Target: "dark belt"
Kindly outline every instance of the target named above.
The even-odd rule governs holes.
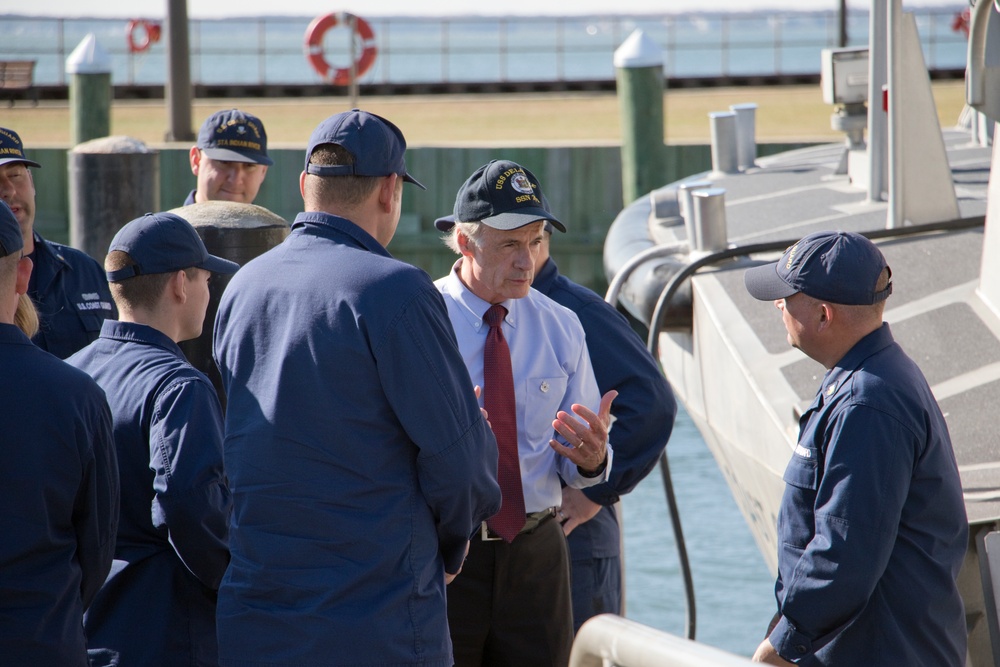
[[[518,533],[518,535],[528,534],[532,533],[543,524],[557,514],[558,507],[552,507],[532,513],[527,514],[525,524]],[[480,536],[483,541],[498,541],[503,539],[488,527],[485,521],[481,525]]]

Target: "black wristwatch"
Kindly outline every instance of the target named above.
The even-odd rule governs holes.
[[[594,478],[603,475],[607,467],[608,461],[608,455],[606,450],[605,456],[603,460],[596,470],[589,472],[583,469],[579,466],[577,466],[580,475],[587,478]]]

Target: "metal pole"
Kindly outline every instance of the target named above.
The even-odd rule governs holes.
[[[869,84],[868,107],[868,159],[869,165],[867,202],[883,202],[883,193],[886,189],[886,179],[888,119],[882,105],[882,88],[887,82],[887,0],[873,0],[870,17],[869,44]]]
[[[441,23],[441,54],[442,80],[445,84],[449,82],[449,69],[448,65],[450,55],[449,51],[450,47],[449,42],[449,21],[445,18]]]
[[[191,115],[192,91],[190,68],[188,21],[186,0],[167,0],[167,17],[166,21],[168,66],[168,74],[165,92],[168,112],[168,129],[165,135],[165,141],[193,141],[195,137],[192,127]]]
[[[356,31],[357,23],[357,17],[352,14],[346,14],[344,23],[348,30],[350,66],[349,83],[349,95],[352,109],[358,108],[359,89],[357,68],[359,39]]]
[[[888,76],[888,146],[889,200],[887,220],[887,228],[902,227],[904,223],[903,190],[902,145],[899,139],[902,132],[902,124],[903,106],[900,102],[899,93],[902,81],[901,69],[903,65],[901,60],[902,46],[900,37],[902,12],[902,0],[888,0],[887,26]]]
[[[735,112],[709,112],[710,125],[712,168],[715,175],[738,173],[739,169],[736,116]]]
[[[729,72],[729,17],[724,15],[721,19],[722,22],[720,28],[721,54],[722,77],[728,76]]]
[[[847,24],[847,0],[840,0],[839,13],[839,30],[838,45],[843,48],[847,46],[849,42]]]
[[[736,139],[737,147],[738,167],[741,171],[754,167],[757,155],[755,128],[755,120],[757,104],[753,103],[743,103],[730,106],[730,110],[736,115]]]
[[[500,78],[501,82],[507,82],[507,62],[508,58],[507,39],[507,32],[508,24],[506,19],[501,19],[500,24],[499,44],[500,52]]]
[[[561,17],[556,19],[557,30],[556,35],[556,59],[557,69],[556,80],[561,82],[565,79],[564,64],[565,55],[564,38],[565,19]]]
[[[263,84],[267,83],[266,66],[267,59],[266,48],[266,26],[263,19],[257,18],[258,34],[258,83]]]

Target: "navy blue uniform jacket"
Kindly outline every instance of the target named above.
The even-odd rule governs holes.
[[[625,317],[593,292],[561,275],[551,257],[535,277],[532,286],[553,300],[575,312],[583,326],[597,383],[602,395],[613,388],[620,393],[612,405],[613,425],[608,440],[614,443],[614,464],[607,482],[583,489],[583,493],[592,501],[605,507],[591,520],[575,528],[568,538],[572,559],[577,560],[618,556],[620,551],[620,530],[611,506],[638,484],[655,466],[670,437],[677,410],[677,405],[670,386],[638,335],[632,330]]]
[[[452,650],[447,624],[444,573],[459,571],[471,533],[499,508],[496,442],[480,412],[442,297],[424,271],[394,259],[372,236],[345,218],[315,212],[298,214],[286,241],[245,265],[231,280],[222,298],[216,320],[215,353],[227,395],[225,458],[234,499],[231,540],[232,560],[219,593],[218,625],[221,663],[225,665],[452,665]]]
[[[111,568],[118,519],[119,479],[112,437],[112,419],[104,394],[90,377],[36,347],[17,327],[0,323],[0,443],[0,660],[0,664],[82,667],[88,664],[82,616]]]
[[[64,360],[99,337],[103,320],[117,318],[117,309],[110,294],[104,270],[98,262],[82,251],[63,245],[47,241],[35,232],[34,237],[35,249],[32,256],[34,264],[28,294],[37,307],[40,323],[39,331],[32,339],[38,346]]]
[[[956,581],[967,548],[968,530],[961,483],[946,423],[921,371],[894,341],[887,323],[861,340],[827,373],[815,400],[801,418],[799,440],[784,476],[786,487],[778,517],[778,577],[776,595],[782,616],[768,639],[781,656],[802,665],[843,665],[960,667],[966,663],[966,621]]]
[[[85,616],[93,667],[100,665],[213,665],[218,661],[214,622],[216,592],[228,562],[228,521],[232,501],[224,478],[222,452],[222,412],[215,390],[207,377],[188,363],[179,348],[166,334],[146,325],[109,320],[104,322],[100,338],[67,360],[90,375],[105,389],[113,416],[115,441],[121,475],[121,516],[113,569]]]

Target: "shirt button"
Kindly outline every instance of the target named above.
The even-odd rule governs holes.
[[[550,387],[549,383],[547,381],[543,381],[540,386],[540,390],[544,393],[548,391]]]
[[[806,654],[807,650],[806,646],[800,644],[795,647],[796,651],[801,654]]]

